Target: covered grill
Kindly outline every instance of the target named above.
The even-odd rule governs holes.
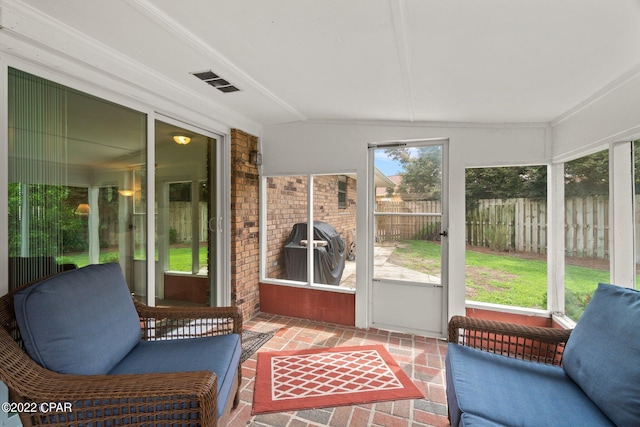
[[[339,285],[345,265],[345,242],[338,232],[328,223],[320,221],[314,221],[313,226],[314,279],[314,283]],[[307,252],[308,242],[307,223],[297,223],[293,227],[288,239],[285,243],[284,250],[286,273],[286,279],[307,282]]]

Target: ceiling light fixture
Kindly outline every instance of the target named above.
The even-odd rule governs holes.
[[[122,189],[124,190],[119,190],[119,194],[125,197],[129,197],[133,196],[134,192],[134,190],[128,189]]]
[[[181,145],[187,145],[191,140],[191,138],[187,136],[181,135],[174,135],[173,138],[175,142]]]

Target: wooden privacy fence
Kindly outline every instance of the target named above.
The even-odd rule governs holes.
[[[175,233],[176,243],[184,243],[191,242],[192,230],[192,206],[191,202],[171,202],[169,205],[169,230],[176,230],[170,233]],[[198,208],[199,215],[198,236],[200,242],[205,242],[208,238],[208,207],[206,202],[200,202]]]
[[[170,202],[168,212],[168,231],[171,243],[190,243],[192,239],[192,209],[191,202]],[[117,209],[108,211],[100,211],[100,236],[101,242],[109,246],[117,246],[119,243],[119,227],[118,214]],[[200,243],[208,241],[208,206],[206,202],[200,202],[198,206],[198,211],[199,221],[197,235]]]
[[[547,208],[545,200],[535,200],[523,198],[495,199],[480,200],[475,208],[466,213],[466,241],[469,245],[485,247],[502,251],[515,251],[542,254],[546,254],[547,236]],[[565,252],[567,256],[580,257],[609,258],[608,237],[609,206],[607,197],[565,198]],[[377,206],[377,212],[401,213],[401,216],[383,215],[376,217],[376,238],[379,242],[393,240],[418,239],[436,240],[440,231],[440,218],[406,215],[413,213],[441,213],[440,202],[430,201],[392,202],[380,201]]]
[[[471,245],[489,247],[496,250],[515,251],[542,254],[546,254],[547,236],[547,215],[546,200],[518,199],[502,199],[480,200],[476,209],[470,210],[466,216],[466,242]],[[588,257],[608,259],[609,253],[608,230],[609,214],[608,197],[574,197],[565,199],[565,255],[572,257]]]
[[[586,198],[573,198],[565,199],[565,252],[567,256],[582,257],[589,257],[609,259],[609,204],[608,197],[588,197]]]
[[[468,211],[466,215],[466,240],[469,245],[487,247],[499,251],[514,251],[534,253],[546,253],[546,227],[547,221],[546,202],[522,198],[515,199],[490,199],[480,200],[476,208]]]
[[[466,213],[466,241],[469,245],[487,247],[497,250],[545,254],[547,242],[547,216],[546,201],[519,198],[515,199],[494,199],[480,200],[476,208]],[[609,259],[609,208],[608,197],[565,198],[565,252],[567,256],[578,257],[589,257]],[[412,215],[418,213],[437,214],[441,213],[441,206],[439,201],[379,201],[375,210],[379,213],[389,213],[401,215],[377,215],[375,219],[376,223],[376,242],[416,239],[438,240],[441,229],[441,219],[439,215],[429,216]],[[191,204],[186,202],[172,202],[170,206],[170,221],[169,228],[174,230],[176,242],[189,242],[191,238],[192,217]],[[200,241],[207,241],[207,203],[201,203],[199,207],[200,224],[198,232]],[[637,214],[636,227],[640,227],[640,215]],[[640,198],[637,203],[636,212],[640,212]],[[117,223],[109,226],[116,230]]]
[[[376,241],[380,242],[400,240],[419,239],[436,240],[441,230],[441,217],[437,215],[435,216],[418,216],[410,214],[423,213],[437,214],[441,213],[441,205],[439,201],[411,201],[407,202],[389,201],[377,202],[376,212],[381,213],[393,213],[402,215],[380,215],[376,216]]]

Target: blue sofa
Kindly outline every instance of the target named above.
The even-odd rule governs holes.
[[[448,350],[446,358],[447,397],[450,423],[454,426],[640,426],[640,292],[608,284],[600,284],[580,320],[571,332],[548,328],[526,327],[454,316],[450,321]]]
[[[213,308],[162,308],[148,307],[133,300],[119,265],[114,263],[93,265],[59,274],[9,293],[0,299],[0,320],[4,328],[0,328],[0,380],[6,383],[16,401],[35,402],[30,411],[20,414],[23,424],[125,425],[225,425],[231,408],[237,405],[239,397],[242,318],[237,307]],[[54,411],[41,402],[58,402],[63,404]]]

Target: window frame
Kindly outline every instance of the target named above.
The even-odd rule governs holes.
[[[550,243],[552,232],[550,228],[551,218],[550,207],[552,203],[550,190],[551,170],[549,165],[544,163],[536,164],[523,164],[479,166],[475,165],[472,167],[465,168],[465,190],[466,188],[466,171],[469,169],[483,169],[529,167],[546,167],[547,171],[546,188],[546,207],[545,226],[546,257],[545,261],[547,265],[546,282],[546,294],[547,306],[542,308],[533,308],[513,305],[492,303],[467,299],[465,297],[465,306],[468,308],[494,311],[517,314],[524,314],[529,316],[542,317],[549,317],[550,312],[549,295],[550,271],[549,266],[550,262]],[[467,268],[466,255],[465,250],[465,277]],[[467,226],[466,221],[467,217],[467,213],[465,213],[465,229]],[[465,205],[467,204],[466,195],[465,196]],[[465,293],[467,286],[465,279]],[[465,240],[467,239],[465,231]]]
[[[338,183],[338,209],[342,210],[347,209],[348,205],[348,179],[346,175],[339,175],[337,185]]]
[[[260,204],[260,234],[266,237],[268,225],[268,207],[270,204],[268,193],[270,179],[289,178],[293,178],[297,177],[306,178],[306,220],[309,225],[314,222],[314,178],[326,176],[346,177],[345,181],[348,189],[348,172],[337,172],[335,173],[316,173],[276,174],[262,175],[260,182],[260,197],[262,201]],[[260,245],[260,273],[259,275],[261,283],[311,289],[344,293],[355,293],[355,288],[348,288],[334,285],[318,283],[314,283],[308,279],[313,271],[313,248],[310,244],[307,250],[307,280],[306,282],[283,279],[271,277],[267,277],[269,257],[268,238],[262,238]],[[313,227],[307,227],[307,240],[313,240]],[[357,222],[356,206],[353,206],[354,211],[353,215],[356,222]],[[338,207],[337,211],[343,211],[349,208],[348,199],[347,206],[343,209]],[[349,249],[345,247],[345,260]],[[338,215],[344,215],[344,212],[339,212]],[[342,236],[346,241],[346,236]]]
[[[547,163],[548,236],[547,245],[547,297],[548,301],[546,310],[534,310],[511,306],[495,305],[465,301],[465,306],[469,309],[480,309],[512,314],[550,318],[556,326],[567,328],[574,328],[576,323],[564,314],[565,285],[564,198],[564,163],[604,150],[609,150],[609,188],[610,194],[609,209],[610,281],[618,285],[638,289],[635,271],[635,262],[638,252],[635,241],[637,231],[634,222],[635,215],[640,215],[635,208],[636,204],[634,191],[635,174],[640,172],[634,169],[633,147],[635,143],[640,143],[637,136],[603,144],[594,145],[566,156],[559,156]],[[472,167],[491,167],[497,165],[475,165]]]

